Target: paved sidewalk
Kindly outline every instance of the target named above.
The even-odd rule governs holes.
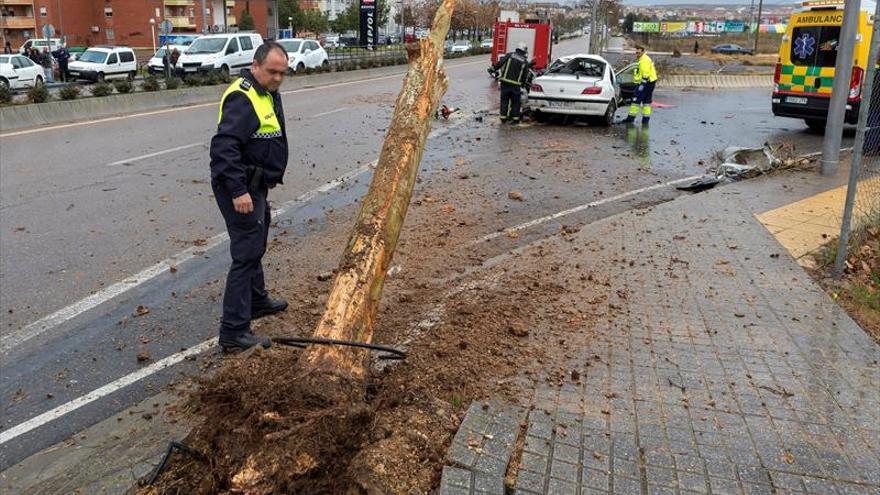
[[[579,265],[587,272],[607,272],[618,297],[607,303],[616,316],[567,339],[568,357],[560,357],[561,367],[580,372],[559,387],[540,383],[525,403],[530,404],[524,443],[514,487],[518,494],[880,494],[880,348],[813,282],[754,215],[816,193],[824,188],[821,178],[787,175],[750,181],[675,200],[646,211],[625,213],[585,227],[570,244],[556,239],[545,242],[544,250],[560,250],[574,269]],[[477,459],[461,462],[461,455],[451,450],[440,493],[503,493],[503,472],[478,458],[492,453],[477,446]],[[599,238],[605,245],[600,251],[572,249]],[[459,443],[474,432],[459,430]]]

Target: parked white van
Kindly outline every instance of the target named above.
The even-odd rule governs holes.
[[[227,75],[235,75],[243,68],[249,67],[253,61],[256,49],[264,43],[260,34],[254,33],[227,33],[225,34],[214,34],[202,36],[197,39],[181,54],[177,64],[178,70],[186,74],[211,71],[215,70]]]
[[[49,47],[50,52],[57,50],[62,46],[62,40],[59,38],[51,38],[49,39],[43,38],[37,39],[29,39],[22,44],[18,51],[22,54],[26,55],[27,51],[32,47],[38,48],[38,51],[42,52],[44,47]]]
[[[75,79],[84,79],[94,81],[101,81],[115,78],[133,80],[137,73],[137,64],[134,51],[130,47],[116,46],[102,46],[88,48],[77,60],[70,62],[68,68],[70,76]]]

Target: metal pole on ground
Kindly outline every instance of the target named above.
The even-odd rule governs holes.
[[[844,270],[857,188],[862,162],[865,141],[868,129],[868,116],[870,112],[874,88],[874,79],[877,71],[876,64],[877,55],[880,44],[880,22],[875,21],[873,26],[865,79],[857,128],[854,143],[845,204],[833,273],[833,279],[839,280]],[[875,8],[874,19],[878,19],[880,12],[880,1]]]
[[[822,151],[821,170],[821,175],[832,175],[837,173],[839,165],[839,156],[850,82],[860,6],[860,0],[845,0],[845,7],[842,26],[840,35],[832,89],[832,95],[830,100]]]

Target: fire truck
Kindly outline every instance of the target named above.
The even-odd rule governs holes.
[[[528,58],[535,61],[534,70],[540,70],[546,68],[552,60],[552,25],[549,20],[535,19],[526,19],[523,23],[509,17],[495,21],[494,28],[492,55],[492,61],[493,65],[507,53],[514,51],[519,42],[524,42],[528,48]]]

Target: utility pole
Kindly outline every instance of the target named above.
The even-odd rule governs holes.
[[[755,32],[754,49],[754,54],[758,54],[758,46],[760,31],[762,12],[763,0],[759,0],[758,14],[757,19],[757,23],[756,21],[757,27]]]
[[[845,0],[843,20],[840,35],[831,96],[827,118],[823,146],[821,164],[821,175],[834,175],[838,171],[841,140],[851,77],[853,58],[860,8],[860,0]]]
[[[588,53],[596,53],[595,47],[596,43],[597,17],[598,4],[600,0],[592,0],[591,5],[591,23],[589,41],[589,46]]]

